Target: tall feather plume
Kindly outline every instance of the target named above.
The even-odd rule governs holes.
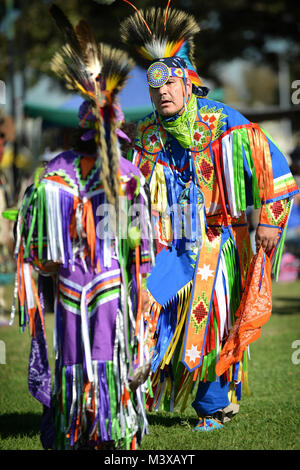
[[[80,44],[77,37],[75,32],[73,26],[65,14],[57,5],[53,4],[49,10],[57,26],[61,32],[63,37],[64,42],[70,44],[70,47],[80,55],[82,53]]]
[[[95,81],[97,79],[101,71],[102,66],[101,64],[102,60],[98,44],[88,24],[84,20],[80,20],[78,24],[75,26],[75,30],[77,37],[85,58],[86,69],[89,72]]]
[[[90,27],[84,20],[80,20],[74,28],[60,8],[54,5],[50,11],[58,27],[62,33],[65,44],[55,55],[51,64],[52,70],[65,81],[67,87],[82,95],[90,103],[91,109],[96,118],[95,125],[98,157],[101,161],[100,170],[100,178],[108,201],[116,207],[116,214],[118,214],[118,199],[120,192],[119,169],[119,148],[116,133],[116,123],[114,109],[117,95],[125,84],[129,74],[135,64],[125,52],[103,44],[98,44]]]
[[[170,57],[177,55],[189,60],[194,66],[194,44],[193,39],[195,34],[199,32],[200,28],[194,17],[186,12],[175,9],[171,9],[168,4],[167,8],[163,9],[159,8],[151,8],[145,11],[141,10],[124,20],[121,24],[121,38],[134,53],[134,58],[145,66],[149,66],[149,62],[157,58]],[[147,22],[148,28],[144,27]]]
[[[65,43],[62,47],[60,51],[55,54],[52,60],[51,65],[52,70],[66,82],[67,87],[83,95],[85,98],[95,100],[100,99],[97,92],[99,86],[96,80],[101,71],[101,59],[99,49],[91,31],[87,25],[81,25],[80,32],[84,30],[85,34],[78,35],[69,20],[58,6],[52,4],[50,11],[57,25],[61,32]],[[98,107],[97,102],[94,106]]]
[[[110,155],[114,153],[112,149],[113,144],[107,129],[109,122],[104,123],[105,117],[109,118],[111,113],[104,112],[104,108],[106,101],[105,97],[101,89],[101,82],[102,60],[99,46],[88,24],[82,20],[74,28],[61,10],[56,6],[51,8],[51,13],[55,21],[62,33],[65,43],[60,50],[55,55],[52,61],[51,66],[52,70],[61,78],[65,81],[67,87],[80,94],[90,103],[91,109],[96,118],[95,123],[95,139],[97,146],[97,152],[100,163],[100,177],[108,202],[115,205],[118,197],[118,181],[115,176],[111,174],[109,160],[110,162]]]
[[[106,124],[109,145],[108,146],[108,166],[111,177],[111,191],[117,196],[120,192],[120,184],[118,175],[119,171],[119,147],[117,139],[117,123],[115,117],[116,106],[118,108],[117,96],[126,83],[130,72],[135,65],[133,60],[129,58],[126,52],[109,46],[105,44],[100,44],[100,50],[103,64],[101,77],[101,87],[107,104],[103,111],[103,114]],[[118,221],[118,198],[115,196],[115,203],[117,219]]]
[[[108,100],[113,103],[115,98],[125,86],[128,79],[130,73],[134,66],[134,61],[130,58],[126,52],[116,48],[113,48],[105,44],[100,44],[100,51],[102,59],[103,65],[102,71],[102,75],[105,79],[105,84],[103,84],[104,92],[107,96]]]
[[[51,62],[51,68],[54,73],[66,82],[66,87],[83,95],[87,99],[93,99],[94,95],[94,84],[90,76],[85,67],[85,64],[82,57],[75,54],[73,49],[67,44],[62,47],[60,51],[56,52]]]

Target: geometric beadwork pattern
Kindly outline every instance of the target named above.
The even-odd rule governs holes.
[[[206,232],[203,237],[202,246],[197,261],[195,270],[194,285],[192,295],[192,300],[186,326],[184,348],[182,357],[182,361],[190,371],[200,366],[201,358],[201,352],[205,342],[207,323],[209,320],[211,299],[213,294],[215,274],[216,275],[221,246],[222,232],[222,227],[208,227]]]
[[[214,186],[216,178],[213,164],[211,156],[209,149],[208,149],[196,155],[195,159],[196,161],[196,171],[200,181],[207,189],[211,191]]]
[[[206,247],[208,251],[215,248],[219,244],[220,238],[222,231],[222,227],[207,227],[206,235],[204,242]]]
[[[211,142],[212,140],[212,134],[210,128],[206,123],[199,121],[195,121],[194,126],[193,132],[194,146],[196,151],[201,152],[206,149]]]
[[[205,292],[202,292],[200,296],[193,300],[192,306],[191,317],[190,319],[196,334],[204,327],[206,323],[205,321],[208,314],[209,306],[209,302],[205,294]]]
[[[67,186],[71,187],[72,189],[76,189],[76,184],[74,180],[62,170],[59,170],[55,171],[49,172],[44,175],[44,178],[49,179],[52,177],[58,176],[59,177],[65,182]]]
[[[161,151],[166,141],[167,136],[165,131],[162,126],[157,126],[157,124],[152,124],[145,128],[142,137],[142,143],[143,147],[148,153],[153,154],[157,153]]]
[[[139,164],[139,168],[141,172],[145,178],[148,183],[149,181],[149,179],[152,173],[152,171],[154,164],[154,160],[153,162],[150,158],[146,158],[150,155],[148,153],[147,157],[143,156],[142,156]]]
[[[94,174],[98,171],[98,165],[96,164],[92,165],[91,169],[88,171],[84,173],[86,173],[84,176],[83,171],[82,164],[84,163],[84,159],[85,158],[80,155],[74,160],[74,166],[78,182],[81,190],[85,189],[87,184],[89,180],[93,178]]]
[[[138,126],[136,136],[136,145],[139,147],[144,149],[147,153],[151,154],[155,154],[162,150],[163,146],[166,143],[167,135],[165,131],[161,125],[155,119],[154,115],[152,114],[146,117],[138,123]]]
[[[266,213],[268,220],[271,225],[275,225],[279,226],[282,222],[285,216],[286,210],[286,201],[279,200],[272,203],[268,204],[265,205]]]
[[[212,141],[216,140],[222,133],[222,129],[225,123],[223,119],[228,116],[222,113],[223,107],[218,109],[215,107],[210,108],[209,109],[207,105],[200,108],[199,112],[203,123],[207,124],[211,132],[212,136]]]

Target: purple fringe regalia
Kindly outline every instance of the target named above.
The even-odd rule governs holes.
[[[145,342],[143,315],[139,309],[143,273],[149,272],[153,259],[150,216],[145,179],[131,163],[121,157],[120,166],[121,196],[119,200],[119,234],[107,229],[114,226],[114,213],[108,225],[107,211],[114,208],[108,205],[99,177],[99,160],[92,157],[79,155],[71,150],[59,155],[48,164],[38,182],[28,188],[21,205],[16,226],[17,286],[20,309],[20,324],[23,330],[28,322],[33,337],[29,368],[29,390],[44,406],[44,412],[41,439],[45,448],[64,449],[73,449],[85,447],[104,448],[108,442],[120,449],[134,449],[148,429],[144,403],[145,383],[132,392],[130,382],[137,368],[144,366],[150,357]],[[44,308],[43,269],[48,260],[59,264],[58,273],[55,277],[54,330],[55,373],[50,387],[51,375],[48,360],[44,321]],[[37,289],[32,274],[32,265],[39,271],[39,280]],[[137,209],[140,216],[137,224]]]

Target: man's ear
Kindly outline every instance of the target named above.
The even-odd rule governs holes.
[[[186,81],[188,93],[190,95],[192,91],[192,83],[190,78],[186,78]]]
[[[189,100],[192,94],[192,84],[191,79],[187,77],[185,80],[185,84],[183,78],[182,80],[182,85],[184,96],[186,92],[186,96]]]
[[[184,79],[182,79],[183,90],[185,91],[185,88],[188,96],[191,94],[192,90],[192,83],[190,78],[188,77]]]

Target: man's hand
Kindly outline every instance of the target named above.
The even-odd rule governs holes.
[[[263,250],[268,253],[272,251],[275,247],[278,239],[279,237],[279,229],[276,227],[268,227],[260,225],[258,225],[255,235],[256,252],[259,252],[258,251],[261,245],[263,249]]]

